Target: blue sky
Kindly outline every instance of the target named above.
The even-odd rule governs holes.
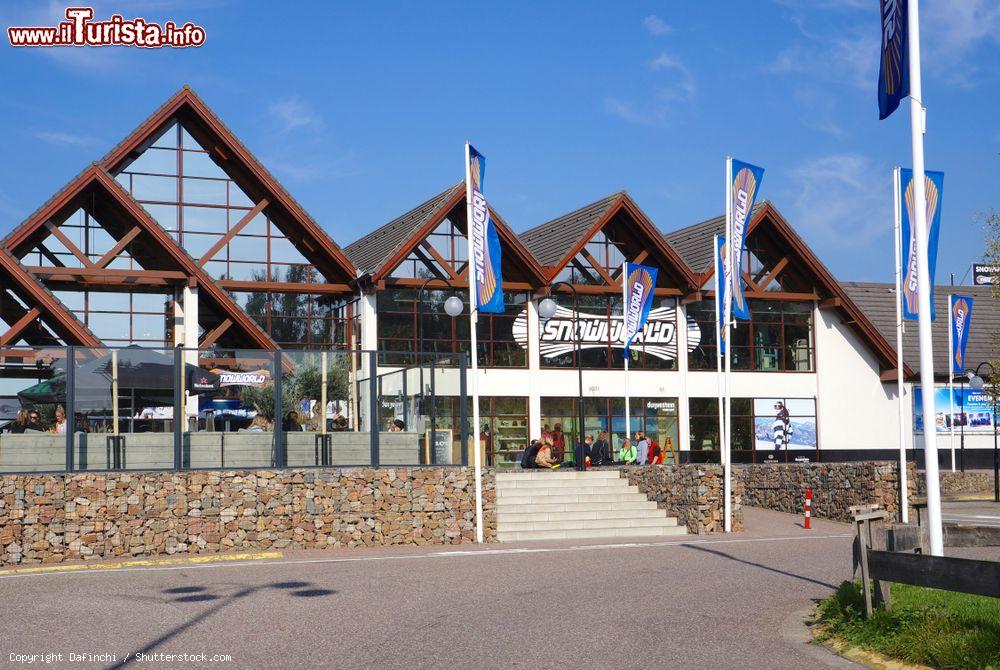
[[[342,246],[462,178],[462,143],[469,138],[490,160],[485,193],[518,232],[625,187],[660,228],[669,231],[723,212],[724,158],[727,154],[766,167],[762,196],[771,199],[840,279],[892,280],[890,166],[910,163],[909,115],[905,105],[885,122],[877,121],[878,0],[783,0],[750,2],[306,3],[152,0],[108,2],[93,2],[98,20],[116,12],[157,21],[196,22],[208,30],[205,47],[175,51],[120,48],[20,50],[0,46],[0,74],[5,84],[0,113],[5,160],[0,165],[0,234],[8,231],[88,163],[98,158],[183,84],[189,83]],[[1000,0],[924,0],[922,7],[927,168],[946,172],[938,282],[959,281],[984,248],[977,213],[1000,207]],[[55,25],[66,5],[46,2],[4,2],[3,25]]]

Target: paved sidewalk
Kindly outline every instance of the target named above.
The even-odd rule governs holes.
[[[9,665],[9,654],[52,653],[115,654],[114,662],[74,663],[71,667],[182,667],[183,663],[134,663],[137,653],[232,655],[231,667],[439,668],[444,667],[561,668],[571,667],[628,668],[816,668],[839,660],[792,639],[799,613],[851,575],[849,526],[817,519],[806,532],[799,517],[749,508],[746,533],[617,543],[551,542],[421,549],[403,548],[286,552],[283,558],[0,576],[5,603],[0,619],[0,664]]]

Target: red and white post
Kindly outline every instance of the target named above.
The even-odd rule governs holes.
[[[804,529],[811,529],[811,518],[812,496],[812,491],[807,489],[805,493],[804,518]]]

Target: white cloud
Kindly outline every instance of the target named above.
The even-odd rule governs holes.
[[[318,128],[322,126],[322,120],[307,104],[297,97],[293,97],[273,102],[269,105],[268,112],[278,120],[282,127],[282,132],[288,132],[300,128]]]
[[[811,160],[790,171],[789,175],[792,185],[792,220],[816,243],[831,248],[868,250],[876,239],[888,235],[892,225],[891,202],[891,176],[888,169],[875,164],[870,158],[857,154],[837,154]]]
[[[95,143],[95,139],[90,137],[83,136],[71,133],[56,131],[37,131],[33,134],[37,139],[50,144],[69,146],[87,146]]]
[[[649,68],[659,79],[653,83],[652,92],[645,101],[637,102],[611,97],[604,99],[604,105],[607,112],[629,122],[647,125],[654,125],[665,121],[669,114],[679,106],[690,103],[695,97],[697,90],[695,79],[691,71],[680,59],[663,52],[647,64]]]
[[[782,50],[768,67],[768,71],[778,74],[795,73],[805,73],[838,83],[851,85],[861,89],[871,88],[877,77],[879,52],[879,36],[875,26],[872,30],[858,30],[850,34],[829,38],[815,36],[804,41],[798,41]]]
[[[655,15],[649,15],[642,21],[645,28],[651,35],[659,37],[673,32],[673,28],[667,24],[659,17]]]

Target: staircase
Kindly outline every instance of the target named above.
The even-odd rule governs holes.
[[[546,470],[496,473],[497,502],[497,535],[500,542],[578,538],[635,537],[686,535],[686,527],[678,526],[676,518],[667,516],[664,510],[659,509],[615,470],[604,470],[587,472]]]

